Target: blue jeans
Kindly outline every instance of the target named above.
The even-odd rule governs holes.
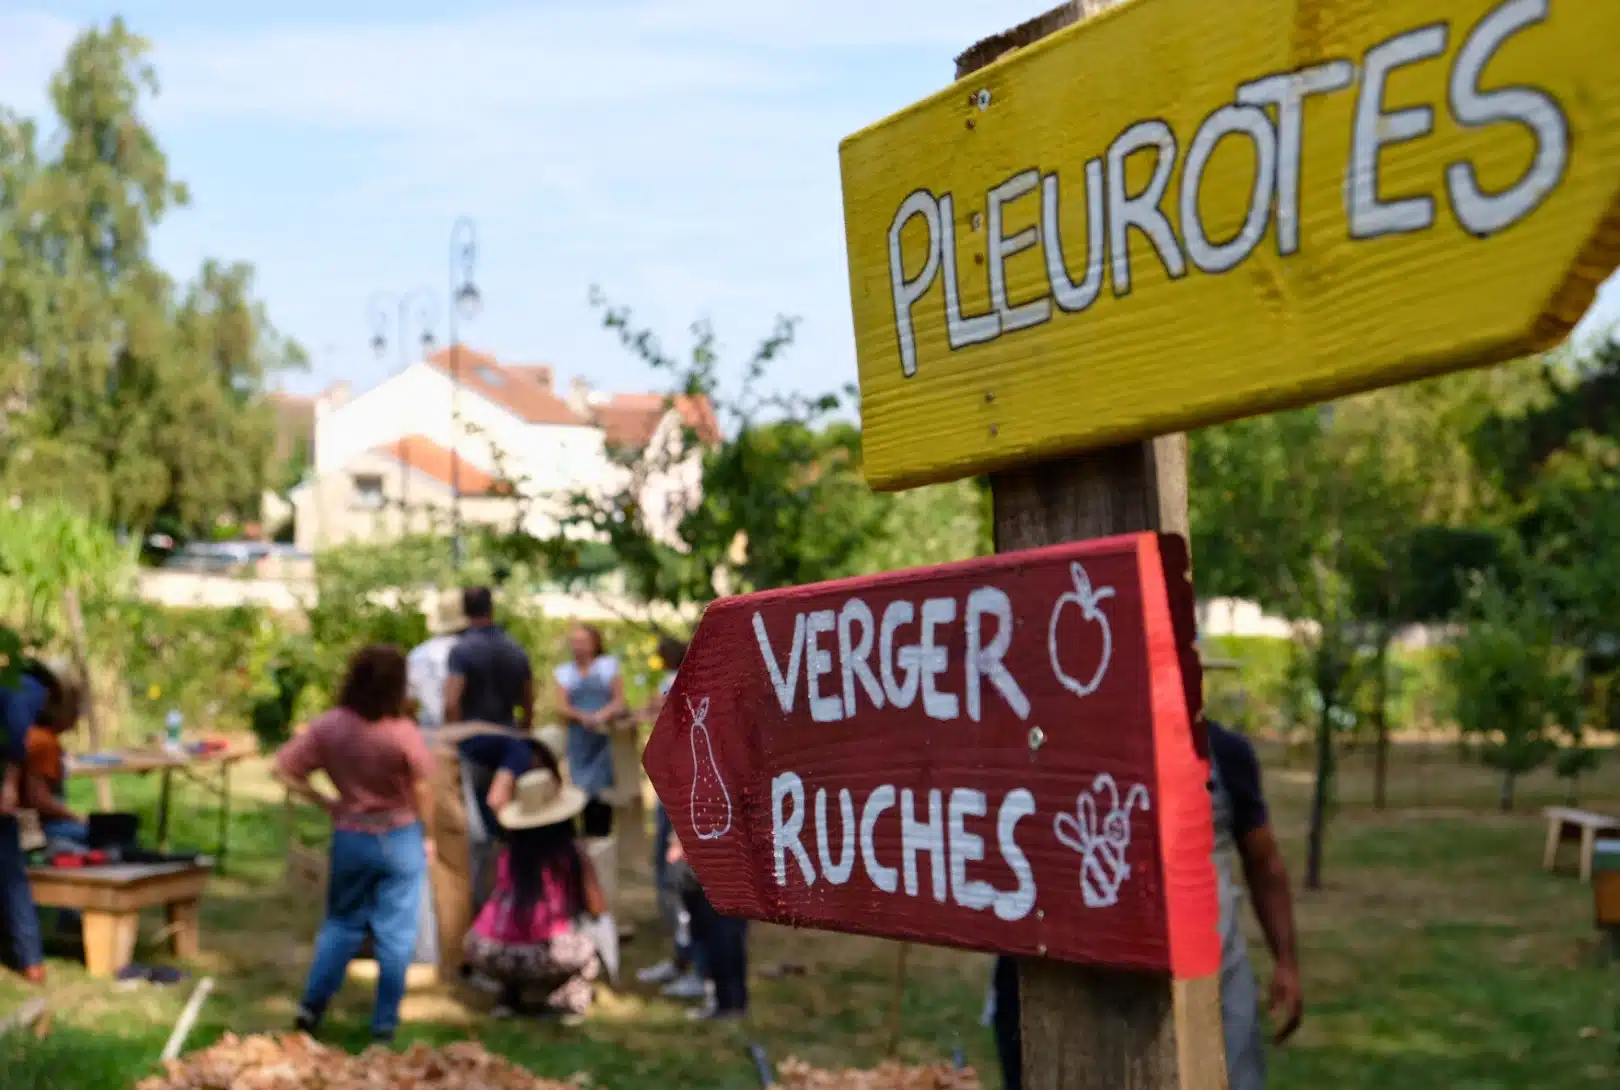
[[[391,1036],[396,1029],[419,924],[420,901],[426,864],[422,826],[415,823],[381,834],[336,830],[331,846],[326,915],[318,936],[303,1000],[303,1008],[318,1020],[343,984],[349,965],[369,932],[379,969],[371,1028],[374,1035]]]
[[[14,816],[0,816],[0,924],[9,939],[9,948],[4,953],[4,960],[10,968],[20,971],[42,964],[44,959],[42,940],[38,917],[26,871],[26,858],[20,844],[20,828]]]
[[[41,830],[48,842],[58,840],[71,841],[82,847],[88,847],[88,827],[81,823],[68,820],[52,820],[41,823]]]

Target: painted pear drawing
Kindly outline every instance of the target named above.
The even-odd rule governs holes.
[[[706,719],[710,705],[709,698],[704,697],[694,706],[689,699],[687,705],[691,718],[689,738],[693,762],[693,773],[690,807],[692,825],[698,839],[707,841],[720,838],[730,831],[732,820],[731,801],[715,759]]]

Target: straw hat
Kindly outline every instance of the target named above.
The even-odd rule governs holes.
[[[517,779],[513,799],[498,814],[499,823],[506,829],[531,829],[560,823],[572,819],[584,809],[588,799],[584,792],[570,784],[564,784],[549,770],[539,769],[525,773]]]
[[[459,632],[468,627],[459,592],[443,592],[438,595],[432,614],[429,618],[429,632],[435,636],[442,636]]]

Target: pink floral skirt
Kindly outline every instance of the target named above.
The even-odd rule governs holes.
[[[464,957],[474,970],[505,985],[546,991],[546,1005],[563,1013],[584,1013],[590,1006],[599,969],[597,948],[591,937],[578,929],[571,929],[545,942],[526,944],[502,942],[469,932],[464,941]]]

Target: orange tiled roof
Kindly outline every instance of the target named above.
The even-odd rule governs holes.
[[[452,483],[451,464],[451,452],[423,435],[409,435],[395,442],[376,448],[377,452],[401,462],[411,469],[425,474],[447,486]],[[483,495],[498,492],[500,482],[462,457],[458,472],[461,494],[466,495]]]
[[[661,394],[618,394],[596,409],[596,421],[603,428],[609,445],[642,447],[649,442],[666,411],[666,396]],[[695,430],[700,440],[707,443],[718,442],[720,429],[713,408],[707,397],[682,395],[675,398],[673,407],[679,414],[684,425]]]
[[[453,361],[461,384],[533,424],[586,426],[589,422],[576,413],[546,385],[536,381],[532,374],[525,374],[522,370],[503,366],[491,355],[460,345],[453,360],[451,348],[440,349],[428,357],[429,364],[447,375],[451,374]]]
[[[665,395],[654,393],[629,393],[612,395],[605,403],[590,406],[588,417],[576,411],[553,391],[554,371],[548,364],[503,365],[491,355],[461,345],[456,367],[462,384],[532,424],[598,426],[604,430],[608,443],[619,446],[643,446],[651,439],[665,411]],[[707,397],[682,395],[673,400],[684,424],[694,429],[704,442],[718,442],[721,433],[713,405]],[[446,374],[451,374],[451,349],[443,348],[428,357],[427,363]]]

